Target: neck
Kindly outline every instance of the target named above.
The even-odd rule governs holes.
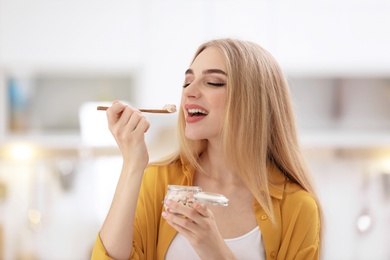
[[[209,178],[213,179],[221,184],[233,184],[231,183],[237,184],[241,182],[238,177],[235,171],[229,165],[224,154],[221,150],[215,149],[213,146],[209,145],[207,149],[202,154],[200,159],[200,163],[205,172]]]

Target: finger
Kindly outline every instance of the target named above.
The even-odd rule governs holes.
[[[126,106],[124,103],[118,101],[114,101],[112,105],[112,106],[109,107],[106,112],[108,121],[109,124],[112,125],[116,123],[121,116]]]
[[[149,123],[145,117],[141,112],[133,111],[131,114],[125,127],[127,132],[132,131],[133,131],[136,133],[142,134],[146,132],[148,129],[150,124]],[[127,108],[124,113],[128,114],[127,113]]]
[[[143,127],[144,131],[143,130],[144,133],[148,131],[150,127],[150,125],[149,121],[145,118],[143,118],[144,128]]]
[[[142,134],[146,133],[148,130],[150,126],[150,124],[147,119],[143,116],[142,116],[139,121],[139,122],[136,127],[134,131],[139,133]]]
[[[202,203],[195,202],[193,205],[193,209],[195,209],[199,214],[200,215],[204,217],[208,217],[212,214],[208,209],[205,204],[200,204]]]
[[[184,205],[182,202],[178,202],[173,200],[168,199],[165,203],[167,210],[167,211],[172,212],[188,217],[189,213],[190,215],[191,207],[187,204],[188,205]]]
[[[125,106],[125,107],[121,114],[119,119],[118,120],[115,124],[118,126],[124,126],[128,125],[133,114],[135,110],[128,106]],[[135,124],[132,129],[131,129],[132,131],[135,127]]]
[[[188,228],[188,226],[186,227],[169,220],[166,220],[169,225],[171,226],[178,232],[187,238],[192,237],[196,234],[191,230],[193,229]]]
[[[205,217],[206,217],[210,216],[211,212],[207,209],[207,207],[201,204],[197,203],[192,204],[188,205],[183,205],[182,203],[168,200],[166,204],[167,204],[167,211],[172,212],[174,212],[181,215],[195,223],[201,223]],[[194,209],[193,206],[195,206],[199,209]]]
[[[185,216],[180,214],[177,212],[172,212],[172,211],[168,209],[168,210],[163,212],[162,215],[165,220],[173,227],[178,231],[181,232],[187,231],[186,232],[190,231],[194,229],[196,224],[193,220]]]

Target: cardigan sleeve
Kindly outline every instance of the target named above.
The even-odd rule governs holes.
[[[103,244],[100,237],[100,233],[99,233],[95,241],[95,242],[92,253],[91,260],[113,260],[111,259],[113,258],[109,257]]]
[[[99,234],[96,239],[93,249],[91,257],[91,260],[115,260],[109,256],[102,242]],[[141,259],[143,259],[138,256],[141,255],[137,252],[140,252],[139,248],[137,248],[137,246],[133,244],[133,249],[129,259],[136,260]]]
[[[165,186],[159,183],[159,167],[149,166],[145,172],[140,191],[135,215],[133,239],[133,248],[129,259],[156,259],[157,244],[159,229],[159,223],[161,216],[163,204],[162,203],[161,194],[165,194]]]
[[[156,255],[156,247],[159,222],[161,216],[162,200],[157,201],[156,197],[156,193],[163,193],[166,191],[161,189],[166,186],[156,185],[156,177],[157,167],[148,167],[144,174],[143,180],[141,186],[137,204],[134,223],[133,240],[132,250],[129,259],[155,259]],[[91,260],[111,260],[103,244],[99,234],[96,239],[92,253]]]

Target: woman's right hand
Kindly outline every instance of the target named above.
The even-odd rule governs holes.
[[[108,126],[117,143],[123,158],[123,163],[120,176],[109,211],[100,232],[100,238],[104,248],[96,247],[97,256],[100,260],[100,255],[108,255],[114,259],[128,259],[131,252],[133,243],[134,219],[143,174],[148,163],[149,157],[144,136],[150,125],[144,116],[140,111],[116,100],[106,111],[107,114]]]
[[[143,171],[148,164],[149,158],[144,135],[149,128],[150,124],[140,111],[118,101],[114,101],[111,107],[107,108],[107,114],[108,126],[117,143],[123,157],[124,163],[130,163],[134,168],[140,167],[139,169]]]

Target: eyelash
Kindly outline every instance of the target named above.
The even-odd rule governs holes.
[[[206,83],[213,86],[220,87],[225,86],[225,83],[219,83],[208,82]]]
[[[207,82],[207,84],[213,86],[217,87],[221,87],[225,86],[225,83],[221,83]],[[188,83],[184,85],[183,88],[189,87],[188,86],[192,83]]]

